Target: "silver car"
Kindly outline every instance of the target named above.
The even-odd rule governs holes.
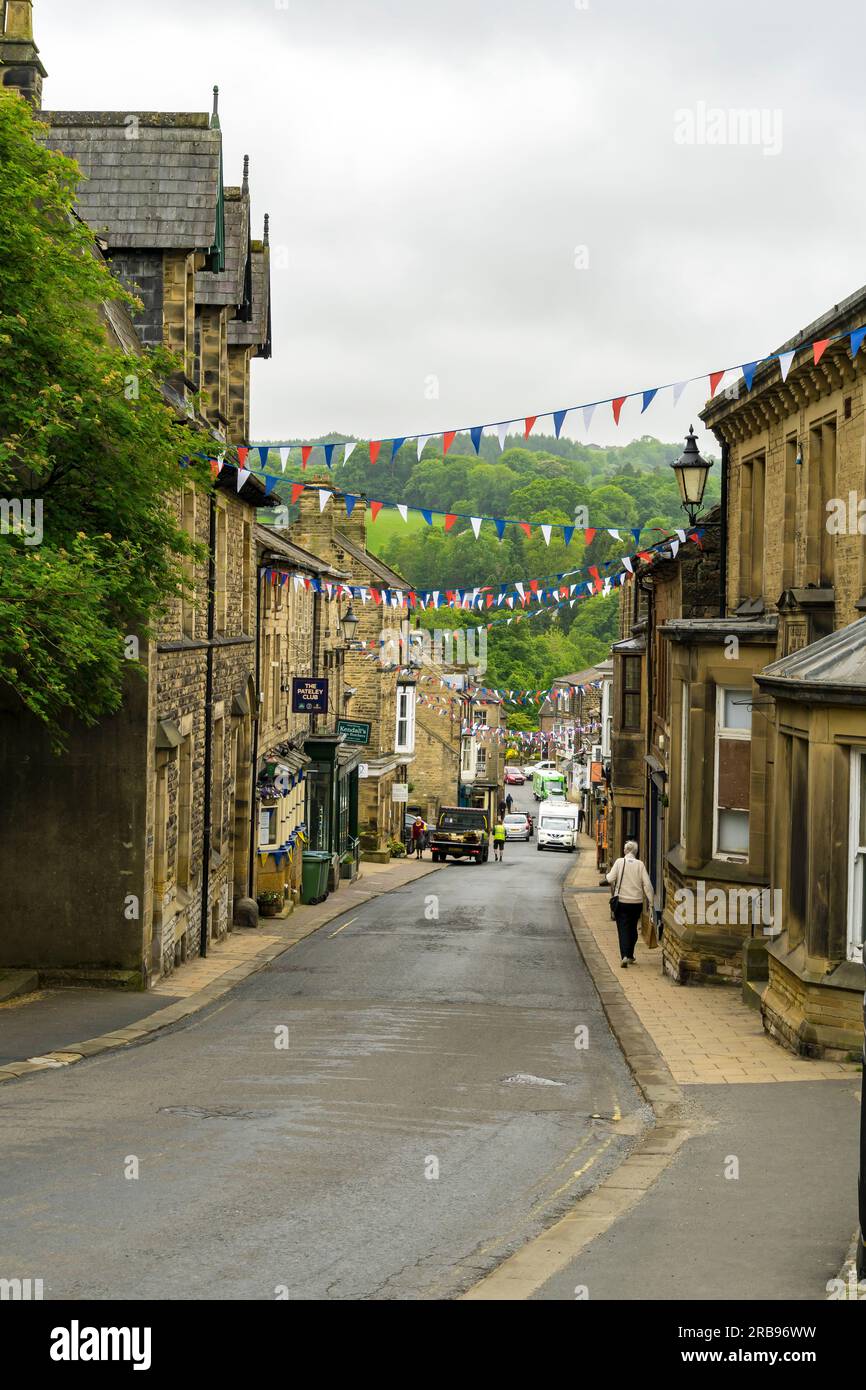
[[[529,826],[526,814],[507,814],[504,818],[504,825],[506,833],[506,840],[523,840],[528,841],[530,837]]]

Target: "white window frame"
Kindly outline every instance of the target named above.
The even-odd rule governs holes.
[[[486,773],[487,769],[487,747],[479,742],[476,752],[476,771],[479,773]]]
[[[400,683],[397,687],[397,702],[395,744],[395,751],[401,753],[413,753],[415,748],[415,723],[416,689],[413,684]],[[403,734],[401,739],[401,729]]]
[[[864,963],[864,942],[858,938],[863,920],[863,874],[858,872],[858,861],[866,859],[866,845],[859,845],[859,808],[862,780],[866,775],[866,748],[851,748],[850,755],[849,833],[848,848],[848,886],[846,931],[847,957],[849,961]]]
[[[273,848],[279,846],[280,814],[279,803],[269,804],[259,804],[259,820],[258,845],[259,849]],[[273,811],[273,833],[275,838],[271,840],[262,840],[262,816],[266,811],[270,820]]]
[[[725,694],[745,696],[744,703],[752,703],[751,689],[746,687],[726,686],[716,686],[716,712],[714,738],[713,800],[712,810],[713,826],[712,858],[720,861],[741,863],[749,861],[749,848],[744,852],[721,851],[718,846],[719,822],[718,792],[719,772],[719,744],[722,737],[726,740],[737,739],[751,743],[751,721],[748,729],[729,729],[723,723]],[[751,805],[746,811],[749,833],[751,829]]]

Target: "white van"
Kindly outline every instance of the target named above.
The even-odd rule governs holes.
[[[537,818],[537,849],[553,848],[562,849],[573,852],[577,845],[578,835],[578,806],[562,800],[546,800],[539,808]]]

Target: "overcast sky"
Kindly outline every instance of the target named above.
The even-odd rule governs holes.
[[[865,281],[862,65],[866,20],[851,0],[734,0],[721,7],[684,0],[244,0],[34,0],[36,35],[49,74],[44,105],[53,109],[208,110],[213,83],[219,83],[227,183],[240,183],[242,155],[250,153],[255,225],[271,213],[274,358],[254,365],[253,438],[302,439],[333,429],[379,439],[530,415],[676,380],[764,355]],[[639,403],[627,402],[618,431],[600,408],[589,433],[570,416],[568,432],[606,444],[650,433],[669,440],[684,434],[707,392],[692,386],[674,409],[667,391],[641,417]],[[753,140],[740,141],[727,113],[747,108],[763,113]]]

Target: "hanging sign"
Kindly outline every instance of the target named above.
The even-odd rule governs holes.
[[[327,678],[311,678],[301,677],[292,679],[292,709],[293,713],[328,714],[328,689],[329,683]]]
[[[409,792],[408,784],[404,783],[394,783],[392,786],[392,801],[399,803],[407,803]]]
[[[347,744],[367,746],[369,744],[371,732],[371,722],[346,719],[340,719],[337,723],[337,735],[343,735]]]

